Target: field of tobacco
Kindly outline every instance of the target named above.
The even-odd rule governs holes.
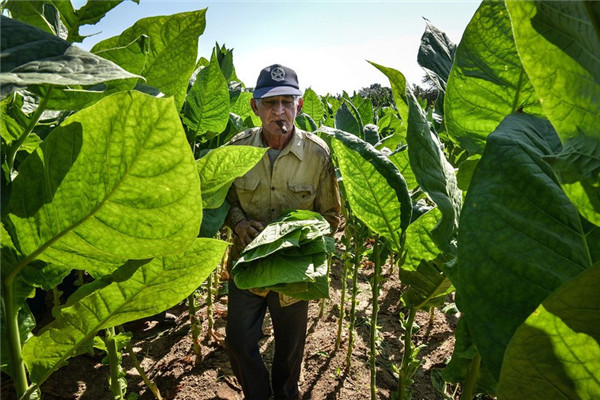
[[[600,138],[600,2],[483,1],[456,45],[428,21],[417,58],[438,93],[432,104],[418,98],[400,70],[368,61],[389,79],[393,101],[383,106],[360,94],[319,94],[307,88],[297,126],[320,136],[331,148],[342,194],[344,223],[331,240],[299,238],[299,245],[320,246],[313,256],[320,266],[299,275],[313,297],[302,386],[305,398],[466,399],[600,399]],[[197,54],[198,40],[206,25],[206,10],[141,19],[117,36],[98,43],[88,52],[78,47],[80,26],[99,22],[119,1],[89,1],[77,10],[69,1],[7,1],[2,3],[0,84],[2,293],[1,336],[2,397],[27,400],[38,398],[117,399],[237,399],[240,391],[229,370],[222,344],[227,296],[223,267],[232,233],[221,226],[230,207],[224,198],[233,180],[249,171],[264,155],[264,149],[224,145],[235,134],[260,123],[250,108],[251,89],[237,78],[231,50],[217,44],[209,57]],[[170,327],[143,320],[169,309],[178,318]],[[30,299],[37,293],[46,293],[47,312],[33,316]],[[297,294],[299,287],[270,282],[264,286]],[[77,289],[67,297],[63,284],[71,276]],[[263,347],[272,347],[268,322]],[[267,264],[257,249],[247,254]],[[240,272],[251,287],[257,278]]]

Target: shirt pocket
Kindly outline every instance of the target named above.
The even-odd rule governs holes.
[[[259,186],[259,181],[255,179],[248,179],[248,177],[242,177],[234,181],[234,186],[242,209],[246,212],[256,207],[260,201]]]
[[[310,183],[302,183],[288,182],[290,205],[289,203],[290,208],[299,209],[312,209],[316,195],[316,189],[314,185]]]

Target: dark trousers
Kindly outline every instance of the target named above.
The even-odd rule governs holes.
[[[266,298],[254,294],[247,290],[240,290],[230,279],[228,297],[228,310],[226,332],[226,341],[232,369],[243,389],[245,400],[267,400],[273,393],[275,400],[294,400],[299,397],[298,382],[300,375],[306,335],[308,306],[308,301],[303,301],[281,308],[278,293],[271,291]],[[275,349],[272,367],[272,392],[269,380],[269,374],[260,355],[258,343],[263,336],[262,326],[267,307],[272,320],[275,339]]]

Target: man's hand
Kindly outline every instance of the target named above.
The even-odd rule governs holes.
[[[255,220],[242,220],[235,226],[234,230],[241,240],[243,246],[245,247],[264,229],[264,225],[262,223]]]

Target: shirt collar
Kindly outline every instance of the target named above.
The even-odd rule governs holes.
[[[304,155],[304,138],[297,126],[294,130],[292,137],[285,147],[282,149],[281,154],[282,156],[287,154],[291,152],[302,162]],[[263,144],[262,137],[262,128],[260,128],[255,136],[252,141],[252,145],[259,147],[267,147]]]

